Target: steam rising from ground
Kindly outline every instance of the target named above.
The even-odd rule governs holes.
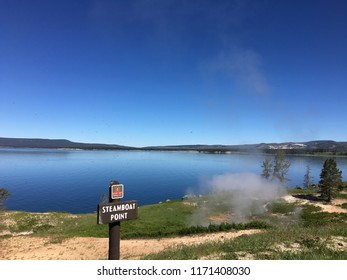
[[[192,217],[191,225],[206,225],[227,219],[228,222],[245,222],[253,215],[260,215],[266,212],[266,205],[276,200],[285,195],[286,191],[285,187],[276,182],[267,180],[256,174],[252,173],[228,173],[221,175],[215,176],[202,187],[204,191],[209,194],[206,198],[202,198],[197,202],[198,208]]]

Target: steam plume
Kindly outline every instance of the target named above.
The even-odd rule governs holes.
[[[208,198],[199,205],[198,209],[194,214],[191,223],[193,225],[205,225],[211,223],[209,217],[219,215],[223,212],[226,216],[229,222],[246,222],[250,216],[262,214],[266,211],[266,204],[275,200],[276,200],[285,194],[285,188],[276,182],[271,182],[253,173],[238,173],[234,174],[229,173],[221,175],[215,176],[210,180],[206,184],[203,188],[205,192],[209,193]]]

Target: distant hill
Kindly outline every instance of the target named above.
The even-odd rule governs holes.
[[[193,145],[180,145],[158,146],[151,146],[140,148],[126,146],[91,143],[82,143],[74,142],[64,139],[43,139],[21,138],[0,138],[0,147],[21,148],[41,148],[64,149],[93,149],[116,150],[143,150],[166,151],[195,151],[209,153],[251,152],[274,153],[278,150],[283,150],[288,154],[309,154],[326,153],[334,155],[347,155],[347,142],[338,142],[330,140],[322,140],[303,142],[266,143],[239,145],[205,145],[201,144]]]
[[[180,151],[194,151],[216,153],[239,152],[258,152],[273,153],[279,150],[285,150],[286,153],[291,154],[300,154],[325,153],[347,155],[347,142],[338,142],[330,140],[316,140],[318,141],[298,142],[272,143],[249,144],[241,145],[185,145],[163,146],[159,146],[145,147],[142,149],[153,150]]]
[[[74,142],[64,139],[43,139],[21,138],[0,138],[0,147],[23,148],[40,148],[63,149],[133,149],[135,148],[125,146],[117,145],[100,144],[94,143],[82,143]]]

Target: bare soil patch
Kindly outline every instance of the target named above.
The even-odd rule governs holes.
[[[17,236],[0,240],[0,259],[15,260],[99,260],[108,258],[108,238],[73,238],[65,240],[61,243],[57,244],[52,242],[49,238],[45,238],[28,236]],[[157,253],[168,248],[183,245],[190,245],[227,239],[232,239],[245,234],[252,234],[261,232],[261,230],[243,230],[236,231],[181,237],[154,239],[143,239],[121,240],[121,258],[131,260],[140,259],[142,257],[151,253]]]

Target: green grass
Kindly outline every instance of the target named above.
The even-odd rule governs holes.
[[[347,199],[347,193],[337,193],[335,197],[336,198],[343,199]]]
[[[189,221],[196,208],[190,205],[186,205],[180,201],[173,201],[160,204],[148,205],[139,207],[139,214],[136,220],[125,221],[121,223],[121,239],[138,238],[158,238],[168,236],[176,236],[223,231],[234,229],[265,228],[271,227],[266,221],[254,220],[244,224],[228,223],[223,223],[219,225],[213,224],[205,226],[189,226]],[[18,211],[7,211],[7,219],[11,219],[16,222],[7,228],[13,233],[30,232],[34,235],[66,238],[73,237],[108,237],[108,225],[98,225],[97,222],[96,214],[74,214],[54,212],[46,213],[33,213]]]
[[[49,236],[57,235],[61,236],[70,237],[78,236],[83,237],[108,237],[108,225],[98,225],[96,214],[75,214],[53,212],[37,214],[18,211],[6,211],[7,215],[6,219],[11,219],[15,221],[14,225],[9,226],[9,230],[14,233],[25,232],[32,231],[34,235]],[[190,205],[185,205],[179,201],[173,201],[165,203],[139,207],[139,216],[137,220],[125,221],[121,223],[121,238],[148,237],[156,237],[172,235],[177,233],[185,228],[187,224],[188,218],[192,213],[193,209]],[[1,217],[5,220],[5,211]]]
[[[306,205],[303,209],[301,219],[302,217],[303,225],[306,227],[315,227],[345,223],[347,220],[347,214],[345,213],[334,213],[320,212],[320,207],[315,206],[311,205]]]
[[[256,229],[264,229],[271,228],[272,226],[266,222],[258,220],[254,220],[246,223],[227,223],[215,224],[211,224],[208,226],[196,226],[186,227],[176,233],[179,235],[184,235],[182,236],[188,235],[204,233],[213,233],[217,232],[235,230]]]
[[[179,201],[172,201],[167,203],[143,206],[139,208],[139,219],[121,222],[121,238],[126,239],[139,237],[142,238],[155,238],[169,236],[186,235],[200,233],[205,233],[223,231],[232,229],[265,228],[270,227],[267,223],[260,221],[254,221],[244,224],[230,224],[224,223],[220,225],[198,226],[188,226],[188,221],[194,209],[192,206],[186,205]],[[42,236],[57,236],[66,238],[73,237],[108,237],[108,225],[98,225],[96,222],[96,214],[81,214],[75,215],[67,213],[56,213],[38,214],[16,211],[8,211],[9,217],[17,222],[8,228],[12,233],[31,232],[35,235]]]
[[[192,206],[186,205],[179,201],[172,201],[164,203],[152,205],[142,206],[139,209],[138,219],[129,221],[122,223],[122,228],[121,233],[123,238],[144,237],[158,237],[172,235],[185,228],[187,224],[188,219],[191,215],[193,210],[194,210]]]
[[[255,259],[286,259],[299,260],[314,259],[318,260],[341,259],[347,259],[347,250],[334,250],[328,245],[333,242],[333,237],[342,237],[347,241],[347,214],[341,213],[332,213],[320,212],[321,208],[313,205],[301,205],[300,224],[289,224],[289,226],[278,226],[266,227],[263,233],[241,236],[233,240],[226,240],[222,242],[205,243],[205,244],[190,246],[188,245],[170,249],[160,253],[148,255],[145,259],[194,259],[209,258],[209,257],[221,259],[239,259],[243,256],[250,256]],[[288,215],[297,205],[283,202],[277,202],[271,205],[269,210],[273,213],[278,213]]]
[[[298,207],[296,203],[278,202],[274,202],[270,204],[269,204],[267,208],[271,213],[285,214],[289,214],[294,212],[297,207]]]
[[[243,255],[251,256],[256,259],[292,259],[296,260],[313,259],[347,259],[347,252],[332,250],[328,246],[332,236],[341,236],[347,238],[347,230],[345,225],[341,224],[332,227],[328,226],[319,228],[305,228],[301,227],[279,228],[272,228],[262,233],[240,236],[232,240],[227,240],[220,242],[202,243],[204,244],[189,246],[190,245],[181,246],[164,251],[158,254],[152,254],[145,257],[145,259],[152,259],[156,260],[167,259],[185,260],[207,258],[210,256],[216,256],[220,259],[238,259]],[[300,249],[297,251],[294,249],[293,244]]]
[[[48,236],[53,239],[60,238],[65,238],[77,236],[107,236],[107,234],[103,228],[97,227],[96,222],[96,214],[91,214],[75,215],[67,213],[52,212],[48,213],[33,213],[18,211],[6,211],[7,215],[6,217],[0,215],[0,219],[6,219],[15,221],[9,225],[7,229],[13,233],[32,232],[33,235],[40,236]]]

